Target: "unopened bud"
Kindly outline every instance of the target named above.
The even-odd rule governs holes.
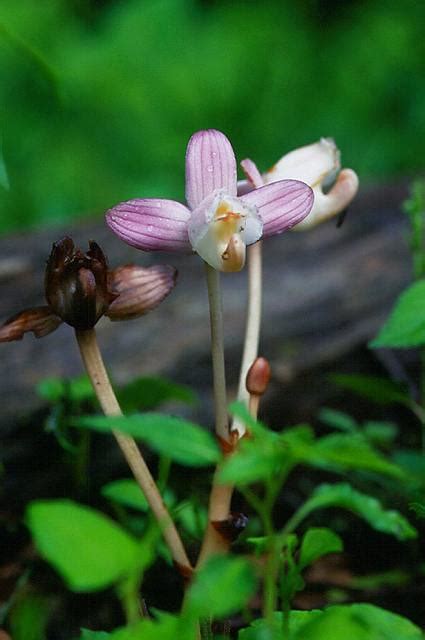
[[[246,386],[247,390],[250,395],[260,396],[264,394],[268,386],[271,375],[271,369],[268,360],[263,357],[257,357],[256,359],[248,371],[246,378]]]

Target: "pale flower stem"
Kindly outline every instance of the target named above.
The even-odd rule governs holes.
[[[214,398],[215,420],[216,435],[228,442],[229,439],[229,428],[227,408],[224,351],[223,326],[223,320],[222,303],[220,285],[220,273],[205,262],[206,272],[210,314],[212,360],[213,368]]]
[[[248,248],[248,303],[244,347],[240,375],[237,400],[247,403],[249,398],[248,392],[246,388],[246,377],[249,369],[258,355],[261,320],[262,292],[262,242],[260,241]]]
[[[161,529],[174,561],[181,572],[190,575],[192,567],[174,523],[164,503],[153,478],[136,443],[132,437],[113,431],[114,436],[135,478],[143,492],[150,507]],[[84,364],[104,414],[108,416],[121,416],[122,412],[110,382],[98,345],[94,328],[87,330],[76,330],[77,341]]]

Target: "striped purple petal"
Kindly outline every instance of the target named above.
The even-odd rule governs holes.
[[[115,234],[128,244],[144,251],[154,251],[158,250],[165,251],[191,253],[192,249],[188,236],[187,225],[190,215],[188,208],[176,201],[161,199],[134,199],[119,204],[111,209],[106,214],[106,222]]]
[[[196,132],[189,141],[186,154],[186,199],[190,209],[194,209],[209,195],[217,189],[221,189],[231,196],[236,196],[237,189],[236,184],[236,159],[231,144],[224,134],[216,130],[211,129]]]
[[[260,187],[244,195],[241,200],[257,207],[260,216],[263,222],[263,237],[279,234],[289,229],[303,220],[309,213],[313,205],[314,197],[312,189],[304,183],[296,180],[284,180]]]

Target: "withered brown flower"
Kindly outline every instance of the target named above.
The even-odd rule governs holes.
[[[47,262],[45,276],[45,293],[47,305],[24,310],[7,320],[0,330],[0,342],[20,340],[26,332],[33,332],[36,337],[42,337],[53,332],[63,321],[78,330],[92,329],[103,314],[113,321],[140,317],[157,306],[170,292],[175,285],[177,273],[173,266],[165,265],[156,265],[146,268],[135,265],[126,265],[110,270],[104,253],[96,242],[89,241],[89,250],[85,253],[75,246],[72,238],[66,237],[53,245],[52,250]]]

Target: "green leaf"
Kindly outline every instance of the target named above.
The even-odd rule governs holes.
[[[14,640],[45,640],[46,630],[49,617],[51,610],[51,602],[44,596],[34,593],[25,593],[21,596],[19,596],[16,602],[12,607],[9,617],[10,632]]]
[[[87,507],[68,500],[39,500],[31,503],[27,509],[26,521],[31,531],[40,554],[61,574],[71,590],[78,592],[99,590],[115,583],[136,569],[139,565],[140,548],[136,541],[114,522],[102,514]]]
[[[414,283],[403,292],[398,299],[389,317],[378,335],[369,345],[374,348],[387,347],[413,347],[425,344],[425,278]]]
[[[160,455],[164,455],[181,464],[196,467],[206,466],[217,462],[221,456],[220,450],[213,436],[203,428],[184,419],[157,413],[146,413],[129,416],[106,417],[102,416],[91,416],[74,419],[73,425],[103,432],[109,432],[113,430],[118,430],[144,442]]]
[[[330,469],[335,468],[365,470],[386,474],[398,478],[403,478],[405,474],[402,469],[387,459],[380,453],[372,448],[362,435],[332,434],[319,439],[311,445],[298,448],[299,460],[312,465]]]
[[[344,640],[351,638],[358,640],[421,640],[423,636],[421,630],[406,618],[372,605],[366,604],[354,604],[352,605],[338,605],[330,606],[319,614],[315,611],[313,616],[307,616],[304,623],[297,630],[293,636],[293,640],[322,640],[326,638],[334,640]]]
[[[388,446],[393,443],[399,432],[398,426],[395,423],[383,421],[367,421],[363,426],[362,430],[365,437],[372,443],[381,446]]]
[[[340,387],[349,390],[378,404],[386,405],[389,404],[401,404],[410,406],[411,402],[410,398],[403,386],[382,377],[351,374],[331,374],[330,380]]]
[[[340,507],[351,511],[361,517],[377,531],[393,535],[401,541],[417,537],[417,532],[401,514],[394,510],[385,510],[377,499],[356,490],[347,483],[333,484],[324,484],[319,486],[299,510],[300,517],[304,518],[314,510],[332,507]]]
[[[66,398],[72,402],[78,404],[87,401],[95,401],[95,395],[90,380],[86,375],[72,379],[50,378],[45,379],[38,384],[36,388],[38,394],[44,399],[48,400],[50,403],[55,404]]]
[[[301,543],[299,565],[301,570],[314,562],[319,558],[325,555],[332,553],[341,552],[343,549],[343,543],[340,537],[331,530],[327,528],[317,528],[311,527],[304,535]]]
[[[167,401],[179,401],[188,404],[194,404],[196,401],[196,395],[189,387],[175,383],[160,377],[140,377],[119,390],[117,394],[119,401],[124,413],[132,413],[142,410],[150,410]]]
[[[274,614],[274,620],[275,632],[269,630],[268,625],[266,620],[262,618],[257,619],[252,622],[249,628],[243,629],[238,633],[238,640],[282,640],[282,634],[280,630],[282,627],[282,612],[277,610]],[[322,611],[317,610],[303,611],[292,610],[290,613],[289,624],[291,640],[295,634],[309,622],[315,618],[322,615]],[[325,640],[333,640],[331,637]]]
[[[101,631],[93,631],[86,629],[82,629],[82,635],[80,636],[80,640],[108,640],[111,638],[111,634]]]
[[[318,417],[321,421],[329,426],[342,431],[350,433],[354,433],[358,431],[359,427],[355,419],[346,413],[325,407],[320,410]]]
[[[191,640],[194,636],[193,630],[189,629],[183,629],[178,618],[168,614],[163,614],[159,620],[143,620],[136,624],[116,629],[111,633],[83,630],[80,640],[176,640],[177,637],[182,640]]]
[[[214,556],[203,565],[197,574],[187,594],[187,605],[190,616],[197,617],[222,617],[234,613],[244,607],[256,588],[256,580],[253,569],[250,563],[241,557]]]
[[[10,185],[7,171],[2,149],[2,140],[0,135],[0,186],[4,188],[5,190],[9,190],[10,189]]]
[[[132,479],[120,479],[111,482],[103,486],[101,492],[104,497],[118,504],[145,512],[150,508],[145,497],[141,489],[136,481]]]

